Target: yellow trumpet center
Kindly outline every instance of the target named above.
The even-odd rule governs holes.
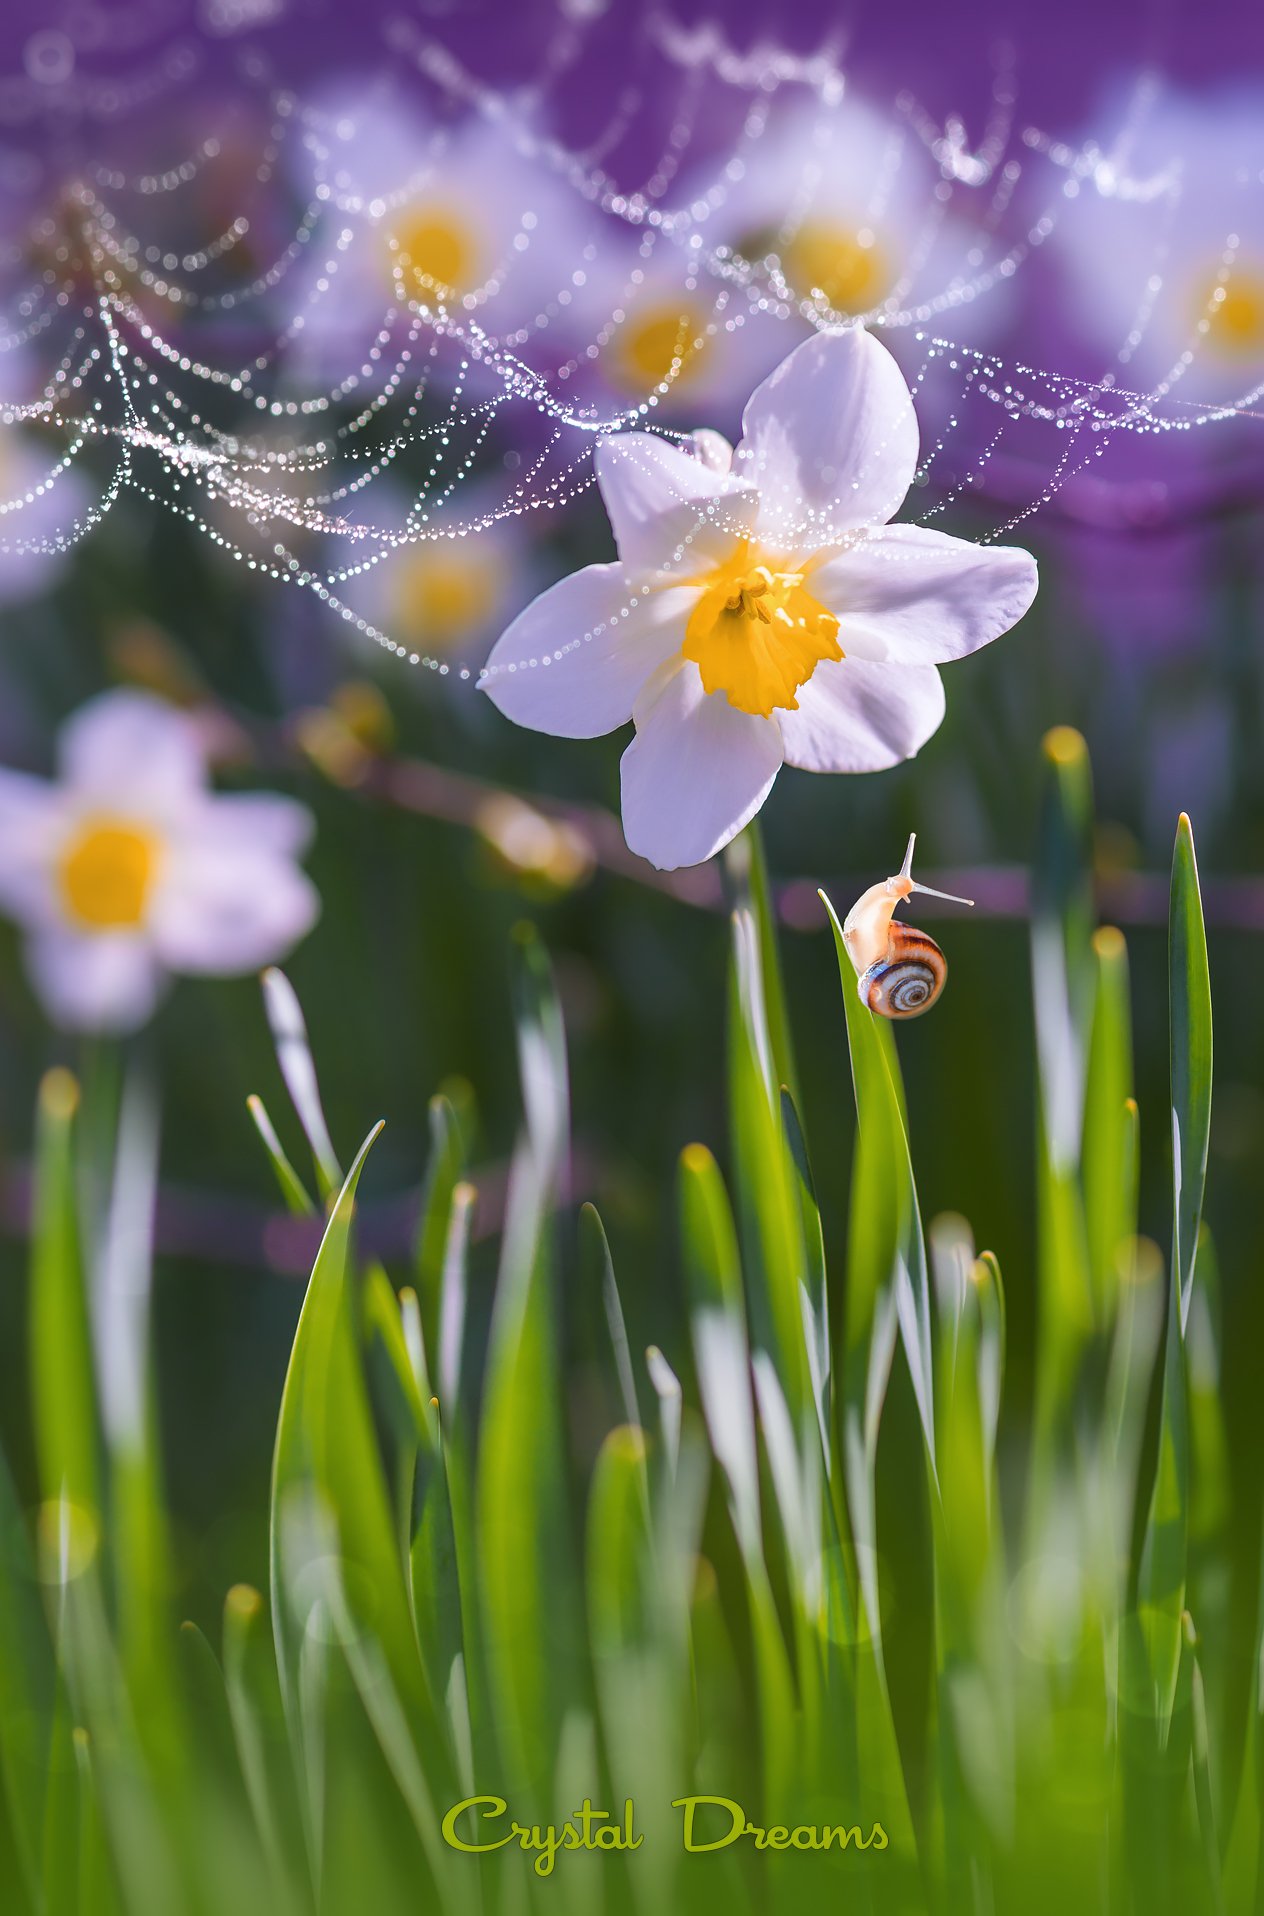
[[[1207,307],[1209,342],[1226,356],[1237,357],[1257,353],[1264,344],[1264,272],[1235,268],[1227,282],[1216,289]]]
[[[135,927],[143,922],[158,858],[159,845],[155,836],[131,823],[104,817],[87,819],[63,849],[57,873],[61,901],[69,917],[82,928],[97,930]]]
[[[482,628],[490,618],[496,602],[496,580],[489,554],[468,536],[459,546],[454,542],[431,543],[414,550],[400,567],[395,594],[398,609],[397,622],[399,629],[438,650],[458,642]]]
[[[670,379],[677,387],[695,377],[706,349],[704,334],[705,322],[699,312],[678,302],[655,302],[633,312],[620,328],[614,343],[614,369],[622,386],[639,394]]]
[[[477,244],[466,223],[453,210],[427,202],[418,202],[404,210],[389,231],[398,250],[391,249],[390,262],[393,269],[401,270],[407,290],[419,297],[446,300],[470,290],[476,279]]]
[[[785,570],[783,561],[763,558],[749,541],[742,541],[729,559],[704,578],[702,591],[687,624],[683,656],[698,665],[706,693],[723,692],[735,709],[769,718],[775,709],[798,710],[797,690],[810,679],[819,662],[844,658],[838,642],[839,620],[810,593],[802,570]]]
[[[828,220],[805,219],[788,239],[778,242],[771,234],[754,238],[742,250],[751,258],[775,250],[787,285],[798,298],[806,299],[819,292],[833,311],[851,316],[875,308],[890,290],[892,276],[888,261],[870,229],[852,230]]]

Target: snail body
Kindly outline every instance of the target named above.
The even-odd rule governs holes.
[[[894,1020],[920,1016],[936,1002],[946,982],[947,962],[938,944],[924,931],[894,919],[895,909],[915,891],[967,905],[973,902],[917,884],[910,874],[916,834],[910,836],[901,871],[867,889],[849,912],[843,926],[843,941],[857,973],[859,999],[871,1012]]]

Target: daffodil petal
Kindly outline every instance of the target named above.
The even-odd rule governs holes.
[[[49,864],[63,831],[63,809],[57,788],[43,779],[0,768],[0,910],[27,925],[52,922],[57,915]]]
[[[593,461],[623,567],[633,577],[675,572],[691,575],[728,554],[739,539],[751,535],[760,505],[758,490],[749,482],[652,434],[633,431],[601,440]]]
[[[38,931],[26,946],[26,965],[36,990],[55,1023],[73,1030],[120,1033],[136,1029],[148,1019],[157,1004],[162,985],[162,972],[145,937],[134,932],[82,933],[62,928]]]
[[[898,666],[847,656],[841,662],[823,662],[798,692],[798,710],[778,714],[786,762],[799,768],[819,772],[853,773],[883,770],[913,756],[940,725],[946,703],[940,676],[933,666]]]
[[[312,841],[315,820],[307,807],[299,801],[279,793],[252,793],[213,794],[199,811],[197,825],[199,835],[221,844],[227,851],[245,856],[268,854],[284,859],[300,857]]]
[[[659,666],[683,645],[686,621],[698,593],[686,587],[651,589],[630,582],[622,564],[590,566],[563,579],[539,596],[514,620],[492,650],[481,686],[501,712],[518,724],[556,736],[582,738],[601,736],[629,721],[637,696]]]
[[[310,879],[290,859],[250,848],[236,823],[227,825],[221,820],[182,837],[169,851],[169,868],[155,891],[148,927],[158,959],[170,970],[195,975],[230,976],[250,972],[283,958],[313,926],[320,911],[320,897]]]
[[[198,797],[205,785],[205,756],[194,725],[186,715],[165,701],[138,689],[121,688],[91,700],[66,722],[59,739],[59,759],[63,781],[82,795],[98,800],[103,808],[157,807],[163,813]]]
[[[840,640],[846,653],[907,665],[937,664],[966,656],[1010,630],[1031,606],[1038,585],[1036,561],[1026,550],[1002,546],[980,546],[916,525],[884,526],[811,573],[811,592],[840,619]]]
[[[723,695],[705,695],[697,666],[686,662],[673,672],[664,672],[636,711],[637,736],[621,760],[623,824],[628,846],[661,870],[701,863],[727,844],[763,805],[782,762],[782,743],[776,722],[736,710]]]
[[[793,552],[818,549],[859,528],[886,522],[899,507],[915,477],[919,445],[916,415],[904,376],[890,352],[872,335],[856,327],[816,335],[796,348],[756,390],[746,405],[735,469],[755,482],[761,493],[760,537]]]

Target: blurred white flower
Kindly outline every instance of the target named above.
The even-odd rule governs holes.
[[[771,118],[768,128],[750,150],[741,175],[730,191],[723,215],[743,258],[775,260],[792,298],[814,302],[839,320],[859,317],[939,292],[967,273],[967,255],[973,236],[941,188],[942,176],[926,147],[906,122],[889,119],[849,91],[829,106],[812,100]]]
[[[793,352],[748,400],[737,452],[712,431],[696,437],[693,453],[646,433],[626,433],[598,443],[597,474],[620,554],[617,563],[585,567],[537,597],[499,639],[481,683],[502,712],[520,724],[560,736],[596,737],[633,719],[637,735],[622,759],[623,820],[629,846],[663,869],[702,861],[724,846],[761,807],[783,762],[814,771],[855,772],[883,769],[913,755],[942,721],[945,698],[936,665],[970,653],[1012,627],[1036,593],[1036,563],[1020,549],[978,546],[914,525],[887,525],[916,476],[918,433],[911,397],[895,360],[875,338],[856,328],[813,337]]]
[[[1132,392],[1175,391],[1184,403],[1257,402],[1264,373],[1264,89],[1255,81],[1201,97],[1157,89],[1118,104],[1123,131],[1083,177],[1070,175],[1049,250],[1068,267],[1064,321],[1107,362],[1118,362],[1117,382]]]
[[[331,567],[364,565],[363,571],[347,579],[344,593],[354,610],[405,647],[457,667],[481,659],[488,643],[550,576],[541,560],[538,536],[532,539],[532,522],[538,515],[513,511],[506,505],[506,486],[483,478],[463,482],[455,496],[450,523],[435,513],[409,536],[408,515],[411,498],[387,479],[373,488],[371,507],[374,526],[392,530],[398,541],[393,550],[376,552],[365,565],[365,544],[348,542]]]
[[[319,894],[295,862],[312,834],[310,813],[297,802],[277,794],[217,795],[208,788],[205,749],[193,718],[147,693],[122,688],[95,698],[70,717],[60,734],[56,781],[0,769],[0,907],[26,928],[29,974],[52,1017],[66,1027],[117,1032],[141,1025],[154,1009],[167,973],[229,975],[250,971],[282,956],[309,930],[319,911]]]
[[[327,198],[294,289],[301,294],[294,347],[298,355],[346,374],[348,350],[367,351],[390,310],[409,304],[434,315],[442,308],[458,326],[472,326],[541,370],[550,371],[560,348],[547,335],[573,297],[572,276],[593,240],[594,214],[576,186],[564,180],[541,152],[523,151],[502,127],[476,114],[457,122],[432,118],[411,98],[386,85],[331,99],[310,114],[301,156],[309,192],[313,174]],[[425,345],[416,352],[427,380],[451,381],[466,356],[455,349],[437,356]],[[467,365],[463,380],[468,395],[472,375]]]
[[[628,228],[611,215],[595,261],[586,265],[567,323],[578,342],[567,389],[582,400],[622,411],[652,399],[662,416],[736,413],[743,398],[785,351],[783,323],[757,306],[743,284],[709,270],[701,254],[654,229]],[[723,238],[719,225],[706,231],[710,245]]]
[[[766,128],[734,157],[720,189],[678,180],[675,203],[690,215],[676,231],[609,219],[597,261],[587,266],[575,309],[591,316],[592,335],[571,383],[584,390],[583,356],[609,396],[624,405],[655,395],[660,417],[735,408],[805,330],[800,306],[835,323],[914,307],[956,342],[978,344],[998,316],[1005,294],[988,277],[999,247],[980,219],[979,193],[905,121],[888,118],[848,90],[840,99],[772,109]]]

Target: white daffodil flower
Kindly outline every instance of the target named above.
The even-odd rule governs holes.
[[[206,756],[193,718],[147,693],[122,688],[93,699],[70,718],[59,735],[59,777],[54,781],[0,769],[0,908],[26,928],[28,967],[35,987],[53,1019],[66,1027],[102,1032],[133,1030],[151,1015],[168,973],[229,975],[251,971],[284,955],[310,928],[319,912],[319,894],[295,862],[311,835],[311,816],[300,803],[276,794],[217,795],[208,788]]]
[[[939,726],[946,706],[937,665],[971,653],[1011,628],[1033,602],[1036,562],[1022,549],[975,545],[920,526],[888,524],[916,476],[919,434],[910,394],[893,356],[871,335],[853,329],[814,336],[791,353],[748,401],[736,454],[713,432],[696,435],[692,453],[647,433],[624,433],[599,442],[595,464],[620,559],[573,573],[533,601],[498,640],[481,683],[501,711],[519,724],[563,737],[595,737],[632,720],[637,733],[622,759],[622,817],[629,847],[662,869],[701,862],[723,847],[759,811],[783,762],[815,772],[873,772],[912,757]]]
[[[356,612],[387,632],[400,646],[439,658],[451,666],[475,665],[485,654],[487,644],[548,579],[538,540],[532,538],[528,515],[506,509],[504,485],[474,478],[461,485],[450,525],[437,514],[417,533],[407,536],[411,496],[387,479],[373,488],[372,514],[375,525],[396,537],[395,549],[373,550],[366,565],[364,543],[347,541],[345,560],[349,575],[344,593]],[[336,574],[345,554],[340,548],[330,569]]]

